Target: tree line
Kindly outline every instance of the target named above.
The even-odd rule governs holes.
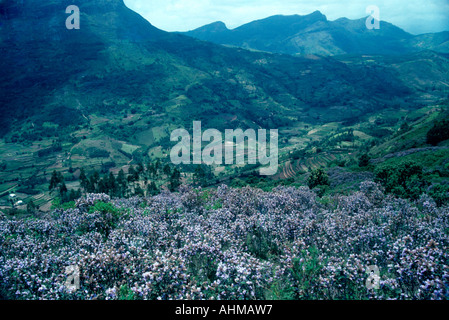
[[[122,169],[116,174],[109,170],[103,174],[97,170],[89,173],[83,168],[80,169],[79,177],[73,181],[79,181],[79,188],[76,190],[68,190],[65,179],[61,172],[53,171],[51,175],[49,186],[49,190],[52,194],[56,194],[62,204],[73,201],[79,198],[84,193],[105,193],[112,197],[122,198],[126,198],[134,196],[154,196],[160,193],[162,188],[165,187],[172,192],[176,192],[183,181],[181,169],[170,164],[165,164],[157,160],[154,162],[150,162],[145,165],[141,162],[129,167],[127,173]],[[200,186],[204,187],[210,185],[213,180],[213,175],[209,167],[202,165],[198,165],[192,170],[192,179],[191,183],[196,186]]]

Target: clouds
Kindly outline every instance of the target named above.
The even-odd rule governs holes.
[[[277,14],[289,15],[294,14],[305,15],[317,10],[326,15],[329,20],[333,20],[343,17],[355,19],[367,16],[366,9],[369,5],[375,5],[380,8],[381,20],[390,22],[411,33],[416,34],[449,30],[449,0],[352,0],[348,1],[334,0],[317,0],[311,1],[297,0],[170,0],[125,0],[125,4],[130,8],[136,11],[148,20],[155,26],[166,31],[188,31],[212,22],[219,21],[224,21],[229,28],[234,28],[254,20],[261,19]]]

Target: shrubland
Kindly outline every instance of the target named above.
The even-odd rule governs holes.
[[[449,295],[449,207],[445,205],[438,207],[432,198],[423,193],[416,199],[401,199],[392,194],[385,194],[383,186],[371,181],[364,181],[356,191],[348,195],[325,195],[320,198],[310,188],[280,186],[268,191],[247,187],[237,189],[224,186],[209,190],[182,185],[177,193],[166,191],[151,197],[112,198],[104,194],[88,194],[77,200],[71,208],[55,210],[38,218],[18,219],[2,215],[0,219],[0,281],[2,298],[17,299],[237,299],[247,300],[268,299],[447,299]],[[71,292],[65,285],[65,267],[75,265],[80,268],[80,289]],[[365,270],[373,264],[380,269],[379,289],[367,289],[366,282],[369,275]]]

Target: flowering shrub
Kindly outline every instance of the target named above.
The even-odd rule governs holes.
[[[322,201],[307,187],[278,187],[269,192],[251,188],[234,189],[224,186],[211,190],[181,186],[178,193],[165,192],[150,198],[111,199],[105,195],[89,194],[76,201],[75,209],[59,210],[36,219],[12,219],[0,214],[0,296],[9,299],[303,299],[447,299],[449,295],[449,206],[438,207],[431,197],[423,195],[415,201],[386,196],[378,184],[369,181],[361,184],[359,191],[347,196],[337,195]],[[368,288],[366,282],[368,278],[367,267],[375,265],[380,269],[379,288]],[[69,266],[77,266],[79,270],[79,289],[71,290],[67,284]]]
[[[89,207],[94,205],[95,203],[100,202],[109,203],[111,199],[109,195],[103,194],[95,194],[89,193],[77,200],[75,203],[76,208],[85,209]]]

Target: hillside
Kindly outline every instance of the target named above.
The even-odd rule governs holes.
[[[304,180],[299,175],[319,166],[349,159],[348,150],[357,153],[360,145],[330,149],[306,159],[290,159],[290,153],[305,147],[310,154],[329,135],[336,135],[332,128],[343,131],[365,121],[364,117],[376,117],[385,110],[401,110],[405,113],[427,106],[437,105],[448,96],[449,60],[446,54],[427,51],[398,56],[370,55],[346,55],[336,58],[313,55],[298,57],[226,47],[157,29],[139,15],[128,9],[121,0],[98,1],[80,0],[73,2],[80,6],[82,26],[80,30],[67,30],[65,8],[69,1],[1,1],[0,59],[0,134],[0,194],[3,198],[0,205],[8,207],[7,195],[13,191],[26,201],[33,200],[47,211],[57,194],[48,192],[50,175],[54,170],[63,175],[69,190],[78,190],[81,168],[88,168],[87,174],[97,172],[118,174],[122,168],[127,175],[130,166],[159,160],[165,164],[173,144],[169,140],[170,131],[179,128],[191,129],[193,121],[202,121],[203,128],[229,129],[238,128],[278,128],[280,133],[280,171],[285,173],[274,178]],[[211,168],[213,178],[209,182],[240,181],[234,177],[249,175],[252,169],[229,166]],[[291,17],[295,25],[307,25],[315,21],[329,23],[325,17],[317,12],[305,18]],[[183,180],[190,181],[195,168],[183,168]],[[272,19],[282,29],[286,26],[283,16]],[[402,37],[404,33],[391,25],[392,37]],[[247,26],[248,32],[258,33],[258,27]],[[164,174],[159,184],[165,183],[170,178]],[[142,189],[147,187],[146,181],[140,181]],[[221,24],[214,26],[218,31],[224,29]],[[347,25],[350,21],[342,20],[338,24]],[[363,138],[369,142],[370,134]]]
[[[367,75],[373,73],[369,80],[355,74],[360,72],[331,59],[311,58],[297,59],[227,48],[193,40],[188,37],[161,31],[124,6],[122,1],[113,1],[113,6],[105,6],[85,0],[79,2],[83,15],[83,28],[79,30],[65,30],[64,24],[65,15],[57,11],[64,5],[53,3],[20,4],[10,0],[4,3],[3,15],[6,19],[1,32],[6,40],[2,42],[1,83],[2,134],[7,133],[9,128],[18,133],[26,120],[33,123],[35,132],[47,121],[64,127],[68,124],[81,126],[86,122],[84,116],[99,113],[113,115],[135,108],[140,113],[170,114],[175,118],[181,118],[185,124],[204,116],[206,122],[214,115],[224,111],[231,116],[238,114],[238,123],[268,127],[281,125],[287,115],[304,117],[308,122],[321,114],[327,115],[322,106],[337,107],[335,118],[346,118],[348,113],[341,106],[356,105],[359,112],[379,108],[395,97],[401,98],[409,93],[406,87],[393,76],[386,81],[375,80],[386,73],[381,70],[364,70]],[[374,97],[362,105],[358,105],[359,96]],[[303,110],[311,110],[313,115],[306,116]],[[32,7],[40,15],[30,14]],[[110,19],[100,19],[105,13]]]

